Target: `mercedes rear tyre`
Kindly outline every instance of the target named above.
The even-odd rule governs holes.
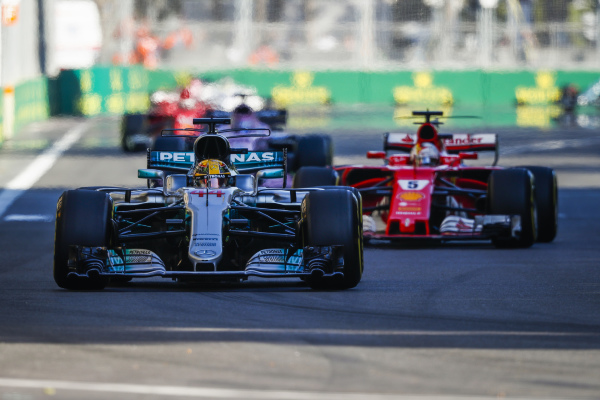
[[[334,188],[310,192],[305,198],[302,210],[303,216],[304,246],[325,246],[342,245],[344,262],[343,271],[343,278],[331,277],[308,279],[309,285],[315,289],[337,290],[355,287],[360,282],[363,271],[363,246],[362,223],[362,212],[359,199],[357,199],[353,191],[343,187]]]
[[[106,193],[89,190],[69,190],[64,192],[58,200],[57,209],[55,234],[54,267],[53,272],[55,281],[59,287],[72,290],[101,290],[108,284],[109,279],[103,276],[83,277],[68,277],[71,270],[68,265],[70,246],[103,247],[109,247],[112,231],[112,221],[113,205],[110,196]]]
[[[488,182],[488,211],[490,214],[503,215],[520,216],[521,222],[521,231],[517,233],[517,237],[497,237],[493,239],[493,243],[498,247],[530,247],[536,241],[537,231],[537,226],[536,205],[534,197],[534,179],[532,174],[527,169],[521,168],[513,168],[502,170],[494,170],[490,175]]]

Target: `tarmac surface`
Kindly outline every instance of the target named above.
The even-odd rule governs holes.
[[[451,244],[444,246],[396,246],[383,242],[366,247],[364,278],[356,288],[342,292],[313,291],[296,279],[268,280],[253,278],[241,284],[187,285],[157,278],[110,286],[102,292],[71,292],[58,288],[52,279],[54,220],[57,199],[65,189],[94,185],[141,186],[136,169],[146,167],[145,154],[123,154],[118,146],[118,118],[107,117],[88,120],[60,118],[30,125],[0,151],[0,399],[161,399],[165,398],[282,399],[503,399],[600,399],[600,131],[580,128],[524,129],[500,129],[500,165],[543,165],[555,168],[559,181],[559,232],[554,242],[516,250],[495,249],[490,243]],[[334,137],[337,163],[365,162],[364,151],[381,149],[381,132],[358,126],[355,130],[318,128]]]

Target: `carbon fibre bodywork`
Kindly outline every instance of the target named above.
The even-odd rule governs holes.
[[[228,139],[217,132],[216,126],[228,121],[220,119],[196,119],[195,124],[208,123],[210,130],[196,139],[193,152],[163,152],[149,153],[149,168],[138,171],[138,178],[159,181],[165,184],[152,188],[93,187],[67,191],[58,199],[54,275],[58,285],[67,289],[101,288],[112,279],[119,280],[154,276],[185,280],[246,280],[248,276],[302,278],[312,286],[339,289],[354,287],[360,280],[363,266],[362,253],[362,216],[360,195],[350,188],[315,189],[295,189],[258,187],[258,179],[275,179],[285,176],[286,166],[285,152],[251,152],[246,149],[230,147]],[[228,166],[199,180],[196,175],[200,164]],[[339,225],[339,235],[319,235],[319,230]],[[322,215],[315,210],[341,208],[346,213]]]

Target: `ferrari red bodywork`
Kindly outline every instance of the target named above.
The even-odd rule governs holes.
[[[360,191],[363,200],[364,234],[366,238],[391,239],[488,239],[503,234],[514,234],[515,221],[511,215],[491,215],[488,200],[488,181],[492,172],[503,168],[496,166],[498,143],[497,134],[439,134],[435,123],[430,123],[430,115],[441,115],[441,112],[415,112],[414,115],[426,116],[426,122],[421,125],[416,134],[398,133],[388,133],[384,135],[384,151],[371,151],[367,153],[367,158],[380,158],[385,161],[382,166],[350,165],[336,167],[341,185],[355,187]],[[439,161],[433,165],[419,165],[409,153],[417,146],[421,146],[425,143],[432,143],[439,151]],[[480,151],[496,151],[496,157],[491,166],[466,166],[463,161],[467,159],[476,159]]]

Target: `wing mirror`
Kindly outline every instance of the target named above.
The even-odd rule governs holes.
[[[256,173],[256,177],[254,183],[254,190],[253,194],[255,195],[257,193],[258,189],[258,183],[260,179],[268,179],[283,178],[285,174],[284,170],[282,169],[271,169],[267,170],[263,170],[259,171]]]
[[[267,170],[262,170],[257,172],[256,176],[257,180],[263,178],[261,179],[266,179],[283,178],[284,176],[284,170],[282,169],[271,169]]]
[[[368,151],[367,154],[367,158],[370,159],[385,159],[386,155],[386,152],[384,151]]]
[[[459,152],[459,157],[460,159],[477,160],[478,158],[478,154],[473,152]]]
[[[164,194],[169,195],[173,194],[179,189],[188,186],[188,176],[184,174],[172,174],[166,177],[166,181],[164,185]]]
[[[234,185],[235,186],[240,189],[247,193],[253,193],[255,189],[256,185],[255,184],[255,178],[253,175],[249,174],[241,174],[235,176],[235,180]]]
[[[147,179],[164,179],[164,173],[162,170],[152,169],[138,169],[138,178]]]

